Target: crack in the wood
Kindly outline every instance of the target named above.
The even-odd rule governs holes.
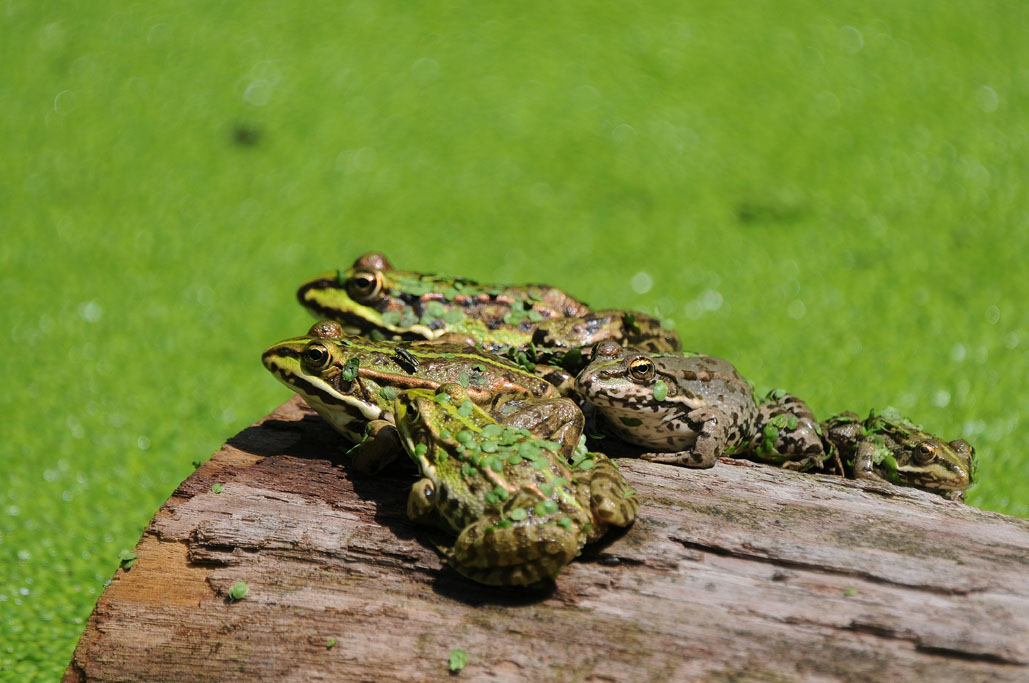
[[[925,645],[920,643],[916,643],[915,650],[921,652],[928,654],[960,659],[971,661],[1005,665],[1026,666],[1027,662],[1023,660],[1013,660],[998,654],[990,653],[979,653],[945,647]]]
[[[950,647],[929,645],[922,642],[922,636],[908,629],[898,630],[886,626],[853,619],[845,626],[801,617],[790,617],[779,619],[771,618],[792,625],[804,625],[858,633],[863,633],[885,639],[903,641],[911,643],[916,651],[926,654],[992,664],[1025,666],[1026,662],[1019,659],[1012,659],[996,653],[974,652]],[[770,615],[747,610],[752,615],[768,618]]]
[[[1027,662],[1011,659],[997,653],[974,652],[967,650],[949,647],[929,645],[922,642],[922,638],[918,634],[906,629],[899,631],[886,626],[864,622],[855,619],[840,629],[866,633],[883,638],[908,641],[914,644],[915,650],[926,654],[943,656],[950,658],[960,658],[964,660],[1007,665],[1016,665],[1023,666]]]
[[[711,546],[677,537],[673,535],[671,539],[687,548],[717,555],[760,562],[778,566],[811,571],[821,573],[856,577],[879,583],[898,586],[909,589],[944,595],[958,595],[962,596],[985,591],[981,588],[962,588],[904,582],[895,580],[870,572],[854,569],[848,569],[821,564],[746,552],[741,550]]]

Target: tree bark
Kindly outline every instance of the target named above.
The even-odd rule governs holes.
[[[157,513],[135,549],[139,556],[131,570],[119,570],[97,604],[63,680],[355,680],[400,681],[448,678],[448,654],[457,647],[468,653],[462,676],[478,680],[1028,680],[1029,665],[1029,521],[979,510],[916,490],[785,471],[744,461],[722,460],[711,470],[690,470],[622,458],[618,462],[643,503],[634,527],[588,548],[545,589],[498,589],[475,584],[442,565],[427,530],[406,520],[405,503],[414,474],[400,462],[374,478],[348,470],[341,439],[296,397],[234,438],[183,483]],[[250,587],[244,600],[228,599],[229,588],[241,579]]]

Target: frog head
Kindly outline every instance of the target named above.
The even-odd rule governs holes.
[[[304,283],[297,292],[299,303],[316,316],[341,321],[347,333],[365,335],[377,333],[392,339],[435,339],[447,331],[436,316],[426,315],[425,307],[432,300],[440,307],[446,293],[453,293],[455,284],[463,280],[396,270],[382,253],[369,253],[358,258],[350,268],[324,273]]]
[[[661,358],[658,354],[647,354],[637,349],[622,347],[614,341],[604,341],[594,347],[591,361],[575,379],[575,392],[598,408],[616,431],[634,443],[647,442],[665,413],[674,408],[673,401],[668,401],[676,391],[675,383],[662,373]]]
[[[360,440],[365,426],[369,421],[384,418],[384,413],[380,401],[375,397],[366,395],[363,385],[358,379],[361,350],[359,343],[350,341],[335,323],[316,323],[307,336],[287,339],[268,348],[262,355],[262,363],[278,380],[303,397],[305,401],[338,431],[354,441]]]
[[[896,483],[916,487],[957,498],[974,480],[976,463],[974,448],[965,440],[959,439],[948,442],[924,431],[922,427],[901,416],[894,409],[887,409],[877,413],[873,410],[865,422],[865,433],[870,438],[887,436],[900,447],[882,461],[886,476]]]

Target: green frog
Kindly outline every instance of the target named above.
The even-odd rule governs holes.
[[[826,449],[820,424],[809,406],[796,396],[779,389],[769,392],[759,403],[759,413],[755,433],[749,444],[735,456],[799,471],[821,470],[828,459],[836,456],[833,448]]]
[[[575,379],[575,392],[598,411],[611,431],[625,442],[648,450],[639,456],[650,461],[692,467],[712,467],[720,455],[731,454],[746,447],[754,435],[758,418],[758,409],[751,386],[726,360],[694,353],[647,353],[639,349],[625,348],[614,342],[602,342],[595,347],[591,362]]]
[[[555,576],[587,543],[598,539],[612,526],[628,526],[635,518],[640,507],[634,491],[604,454],[587,452],[581,437],[574,447],[535,437],[529,430],[500,423],[473,401],[467,388],[456,384],[444,384],[435,389],[411,389],[397,394],[394,411],[403,445],[417,465],[422,478],[413,485],[408,499],[408,516],[415,521],[433,521],[457,538],[451,548],[441,548],[450,565],[464,576],[488,585],[527,585]]]
[[[959,439],[948,442],[928,433],[891,407],[878,412],[874,410],[863,420],[856,414],[848,411],[833,416],[822,422],[822,431],[826,440],[839,451],[848,476],[858,479],[887,482],[903,486],[911,486],[939,494],[954,500],[963,500],[965,490],[974,482],[976,464],[974,448],[965,440]]]
[[[577,439],[584,423],[581,411],[567,401],[558,401],[555,387],[543,379],[506,360],[461,343],[375,341],[345,334],[339,322],[324,321],[314,324],[306,336],[284,340],[267,349],[261,359],[274,376],[299,395],[339,432],[358,445],[353,451],[354,465],[361,471],[375,473],[402,452],[394,429],[393,406],[397,392],[412,388],[435,388],[449,381],[466,386],[471,401],[495,413],[505,422],[561,442]]]
[[[535,369],[558,385],[568,386],[572,375],[555,371],[555,366],[570,374],[582,368],[582,351],[606,338],[656,351],[672,351],[681,348],[676,333],[662,328],[658,320],[641,313],[618,310],[592,311],[589,306],[556,288],[541,284],[515,286],[486,284],[463,278],[440,276],[394,269],[383,254],[372,253],[359,257],[351,268],[323,274],[304,283],[296,293],[301,304],[316,316],[339,321],[349,333],[395,340],[450,340],[476,344],[489,351],[508,355],[529,369]]]

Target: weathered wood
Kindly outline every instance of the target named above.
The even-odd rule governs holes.
[[[398,467],[375,478],[356,474],[344,466],[338,437],[296,398],[232,440],[188,478],[158,512],[138,545],[136,566],[118,573],[98,602],[65,676],[65,681],[238,679],[341,680],[417,680],[446,677],[449,651],[462,647],[469,655],[463,678],[514,680],[1028,680],[1029,665],[1029,521],[981,511],[922,492],[791,472],[738,461],[722,461],[712,470],[696,471],[625,459],[619,463],[644,502],[639,519],[627,532],[587,552],[563,571],[552,589],[541,592],[480,587],[442,566],[426,532],[405,519],[405,500],[414,475]],[[249,583],[250,595],[235,604],[227,599],[229,587],[240,579]]]

